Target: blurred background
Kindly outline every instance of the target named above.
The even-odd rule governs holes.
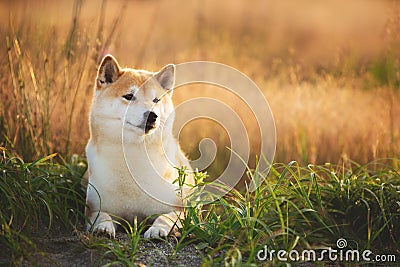
[[[28,161],[56,151],[66,159],[75,153],[82,155],[89,136],[87,121],[97,67],[103,55],[112,53],[122,66],[140,68],[156,71],[166,64],[200,60],[220,62],[232,66],[249,76],[259,87],[268,101],[274,116],[277,131],[276,162],[298,161],[302,164],[338,163],[351,160],[364,164],[378,158],[400,157],[400,1],[351,0],[247,1],[242,0],[200,1],[157,0],[113,1],[43,1],[4,1],[0,2],[0,90],[2,100],[0,104],[0,144],[17,153]],[[217,157],[210,169],[212,174],[222,171],[229,157],[229,137],[223,128],[208,120],[196,120],[186,126],[179,137],[183,148],[193,159],[199,156],[198,142],[207,136],[216,142],[218,149]],[[174,93],[174,102],[178,104],[197,96],[217,97],[231,104],[241,117],[248,117],[249,111],[240,100],[213,87],[196,85]],[[244,122],[250,137],[253,162],[261,142],[255,122]]]

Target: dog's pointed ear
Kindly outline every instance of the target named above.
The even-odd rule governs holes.
[[[101,89],[109,84],[114,83],[119,77],[122,74],[121,69],[117,61],[112,55],[108,54],[102,60],[98,69],[97,77],[96,81],[97,89]]]
[[[173,64],[169,64],[164,67],[158,72],[154,76],[157,81],[158,81],[162,88],[168,91],[172,90],[174,88],[175,82],[175,65]]]

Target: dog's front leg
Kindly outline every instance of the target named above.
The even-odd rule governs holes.
[[[89,183],[87,187],[86,205],[85,210],[85,214],[89,221],[87,224],[87,230],[99,233],[105,233],[114,238],[116,230],[116,225],[110,215],[106,212],[100,211],[100,199],[99,194],[96,189],[94,191],[94,186],[90,184],[90,177],[89,179]]]
[[[167,214],[160,215],[153,223],[151,227],[144,233],[144,238],[159,238],[167,236],[170,232],[178,230],[176,229],[181,226],[181,222],[179,218],[183,212],[181,211],[174,211]]]

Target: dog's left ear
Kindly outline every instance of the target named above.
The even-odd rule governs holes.
[[[158,81],[162,88],[168,91],[173,89],[175,84],[175,65],[173,64],[169,64],[164,67],[158,72],[154,75],[155,79]]]

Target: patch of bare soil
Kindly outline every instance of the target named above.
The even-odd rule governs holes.
[[[89,248],[83,239],[84,234],[79,234],[62,235],[54,236],[53,234],[45,237],[37,238],[32,238],[37,245],[38,250],[31,255],[30,259],[22,262],[21,266],[101,266],[115,261],[116,257],[110,253],[105,254],[106,250],[98,248]],[[202,262],[201,252],[196,249],[194,245],[190,245],[186,246],[178,252],[174,253],[174,248],[176,244],[176,239],[171,237],[166,241],[141,239],[139,243],[139,247],[133,263],[128,265],[137,266],[200,266]],[[117,233],[116,238],[120,244],[130,242],[126,233]],[[11,264],[7,256],[0,252],[0,266],[8,266]],[[124,266],[121,262],[112,266]]]

